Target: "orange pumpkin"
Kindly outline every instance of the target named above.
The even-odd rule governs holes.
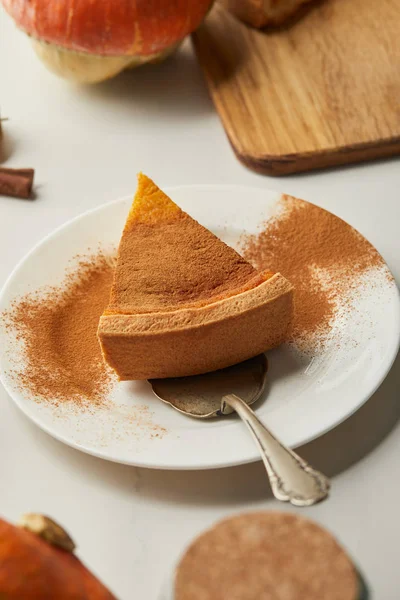
[[[24,527],[18,527],[10,524],[0,518],[0,600],[54,600],[115,600],[115,597],[86,568],[72,552],[73,544],[69,537],[59,526],[49,519],[38,516],[47,524],[47,529],[34,533]],[[52,536],[52,531],[48,529],[51,524],[57,528],[56,537]],[[51,543],[42,538],[52,539]],[[65,535],[60,538],[60,531]],[[69,549],[61,549],[60,545]]]
[[[35,47],[39,55],[51,69],[62,75],[81,81],[94,82],[114,75],[122,69],[161,58],[172,51],[183,38],[197,28],[210,7],[212,0],[81,0],[74,2],[67,0],[1,0],[5,8],[20,28],[33,38]]]

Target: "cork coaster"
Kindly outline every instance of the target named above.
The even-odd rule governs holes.
[[[183,556],[177,568],[175,579],[175,600],[357,600],[360,594],[359,579],[356,569],[345,552],[331,535],[315,523],[293,514],[264,512],[243,515],[224,520],[196,539]]]

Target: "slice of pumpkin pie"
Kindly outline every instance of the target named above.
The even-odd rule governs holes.
[[[235,251],[184,212],[145,175],[139,174],[138,187],[121,239],[109,304],[100,320],[98,334],[105,360],[116,372],[121,380],[143,379],[187,376],[216,370],[242,361],[280,344],[285,340],[292,313],[293,288],[282,275],[258,271]]]

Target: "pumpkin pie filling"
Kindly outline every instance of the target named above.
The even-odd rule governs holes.
[[[109,305],[100,320],[99,337],[105,359],[122,379],[141,379],[190,375],[225,367],[255,355],[284,341],[292,313],[292,286],[282,275],[257,270],[234,250],[184,212],[146,176],[140,174],[137,192],[125,226],[120,244]]]

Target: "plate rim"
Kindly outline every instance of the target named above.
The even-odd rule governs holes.
[[[175,464],[151,463],[141,460],[139,455],[131,460],[126,460],[70,439],[41,421],[38,415],[30,413],[28,406],[18,397],[6,378],[2,368],[0,368],[0,381],[12,401],[27,418],[48,435],[70,447],[100,459],[136,467],[160,470],[182,471],[226,468],[248,464],[262,460],[256,450],[253,457],[246,457],[241,460],[225,460],[209,462],[204,461],[200,464],[196,464],[192,466]],[[383,383],[392,368],[400,349],[400,290],[394,278],[394,286],[397,292],[397,343],[393,346],[393,351],[370,391],[362,397],[358,403],[324,428],[319,428],[318,432],[304,438],[301,442],[294,444],[292,448],[300,447],[324,435],[341,424],[353,415],[367,402]],[[76,222],[113,205],[121,204],[133,199],[133,194],[129,194],[91,208],[71,218],[52,230],[35,243],[32,247],[16,264],[6,279],[0,291],[0,305],[2,304],[8,288],[24,263],[43,245]],[[164,186],[164,191],[170,194],[177,190],[188,189],[205,190],[244,190],[257,193],[275,194],[278,199],[284,192],[259,186],[210,183],[208,184],[184,184],[173,186]],[[296,197],[298,199],[314,205],[321,209],[325,210],[357,231],[355,227],[328,209],[320,207],[312,202]],[[359,232],[374,248],[380,254],[373,244],[364,235]],[[384,263],[391,272],[383,256]]]

